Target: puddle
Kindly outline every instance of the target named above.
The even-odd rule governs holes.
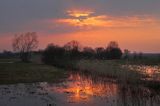
[[[122,67],[128,68],[134,71],[137,71],[141,73],[147,77],[145,79],[147,80],[160,81],[160,66],[152,66],[138,65],[123,65]]]

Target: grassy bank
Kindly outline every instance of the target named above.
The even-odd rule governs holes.
[[[82,60],[77,64],[77,68],[80,70],[87,71],[91,73],[92,74],[99,75],[111,78],[112,78],[116,79],[115,78],[119,81],[128,82],[136,82],[140,81],[140,80],[143,76],[142,74],[137,72],[137,71],[130,70],[127,68],[122,67],[122,62],[119,60]]]
[[[9,60],[2,59],[4,60],[0,60],[0,84],[4,84],[19,83],[29,83],[45,81],[49,82],[54,81],[56,81],[60,79],[60,78],[64,78],[66,74],[65,74],[66,72],[64,70],[56,68],[55,67],[42,64],[32,63],[23,63],[16,61],[18,60],[7,59]]]
[[[139,71],[136,70],[136,68],[132,68],[122,67],[125,65],[131,65],[127,62],[122,60],[80,60],[76,67],[81,71],[89,72],[91,74],[96,76],[100,76],[110,78],[116,79],[115,80],[122,84],[131,84],[131,85],[135,84],[135,86],[141,85],[144,86],[148,87],[155,90],[159,90],[160,88],[160,80],[147,80],[148,77],[143,73]],[[160,73],[158,74],[158,78],[160,78]],[[142,66],[140,65],[144,66],[141,64],[138,65]],[[159,73],[160,71],[159,69],[158,69]],[[160,67],[160,66],[156,65],[159,67]],[[151,66],[152,68],[152,65]]]

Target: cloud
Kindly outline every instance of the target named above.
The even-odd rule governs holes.
[[[65,25],[71,26],[74,27],[78,27],[80,29],[84,29],[101,28],[112,28],[135,27],[140,27],[148,25],[146,24],[155,25],[158,21],[158,20],[152,17],[148,16],[130,16],[113,16],[104,14],[98,15],[95,12],[87,10],[70,10],[66,12],[68,16],[67,18],[53,19],[54,22],[57,23],[62,26]]]
[[[157,18],[152,16],[146,15],[134,15],[122,16],[118,16],[106,14],[101,14],[98,12],[94,10],[94,11],[90,9],[86,10],[87,9],[68,9],[70,10],[66,10],[62,16],[57,18],[49,18],[36,20],[32,22],[29,23],[25,28],[29,31],[33,31],[45,33],[50,35],[61,34],[77,32],[93,30],[105,29],[103,30],[111,29],[138,28],[155,27],[153,28],[160,27],[160,20]]]
[[[94,10],[94,15],[96,14],[96,17],[91,17],[93,18],[88,19],[89,21],[93,20],[99,21],[96,23],[101,23],[103,19],[102,19],[101,15],[105,15],[117,17],[126,16],[133,16],[137,14],[145,14],[149,15],[158,16],[160,17],[160,1],[158,0],[0,0],[0,33],[15,32],[19,32],[23,30],[26,30],[26,26],[31,23],[35,23],[38,20],[42,20],[51,19],[53,20],[61,18],[62,19],[66,19],[65,10],[71,10],[67,12],[70,13],[70,17],[74,17],[72,13],[72,16],[71,16],[72,10],[76,8],[80,10],[86,9],[88,10],[89,9]],[[32,30],[37,30],[37,26],[32,28]],[[84,25],[85,25],[89,22],[84,21]],[[88,14],[83,14],[83,17]],[[73,20],[76,21],[78,20]]]

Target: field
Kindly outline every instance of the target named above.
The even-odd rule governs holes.
[[[62,78],[66,76],[65,71],[61,69],[58,69],[55,67],[42,64],[34,63],[24,63],[17,61],[19,60],[13,59],[1,59],[0,62],[0,84],[18,83],[26,83],[41,82],[45,81],[49,82],[52,81],[56,81],[60,78]]]
[[[153,62],[154,60],[150,60],[152,61],[151,63],[153,64],[149,64],[149,61],[144,62],[139,60],[137,63],[135,60],[129,60],[131,61],[125,60],[95,60],[97,59],[91,60],[84,60],[82,59],[75,63],[78,63],[73,66],[74,67],[72,71],[76,71],[87,72],[95,76],[99,76],[108,78],[116,80],[117,82],[124,83],[130,83],[134,84],[149,83],[149,87],[151,85],[157,86],[157,82],[158,84],[160,80],[160,64],[157,63],[159,62]],[[20,62],[20,60],[13,58],[15,59],[0,59],[0,84],[16,83],[20,83],[31,82],[29,83],[38,82],[51,82],[63,79],[65,76],[66,78],[69,69],[65,68],[59,68],[52,66],[43,64],[43,63],[39,61],[40,56],[33,58],[31,63],[24,63]]]

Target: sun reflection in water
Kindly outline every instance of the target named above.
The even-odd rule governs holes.
[[[153,101],[153,94],[156,99],[154,100],[159,100],[159,95],[153,93],[152,90],[149,89],[143,86],[141,86],[117,84],[113,82],[107,82],[111,80],[100,78],[102,77],[95,77],[88,75],[73,73],[69,73],[70,76],[66,79],[60,83],[52,84],[54,83],[42,83],[41,86],[46,89],[48,93],[55,96],[56,97],[55,102],[56,100],[57,104],[62,104],[59,106],[63,106],[64,104],[67,106],[78,106],[84,106],[82,105],[88,106],[92,105],[97,106],[120,106],[118,105],[124,106],[128,106],[132,105],[137,106],[141,104],[143,106],[144,102],[146,104],[156,103],[157,102]],[[151,99],[152,99],[152,101],[148,100]],[[160,106],[158,105],[153,105],[156,106]],[[145,105],[148,106],[150,105]]]
[[[105,97],[111,97],[115,95],[116,95],[117,91],[117,89],[118,89],[116,84],[110,83],[105,84],[100,82],[102,81],[94,82],[90,77],[82,76],[84,75],[75,74],[71,74],[69,78],[66,80],[70,81],[66,83],[68,84],[63,84],[65,85],[60,87],[57,89],[53,89],[56,90],[58,92],[65,93],[69,96],[68,101],[77,102],[84,101],[88,101],[92,100],[92,98],[96,96]]]

